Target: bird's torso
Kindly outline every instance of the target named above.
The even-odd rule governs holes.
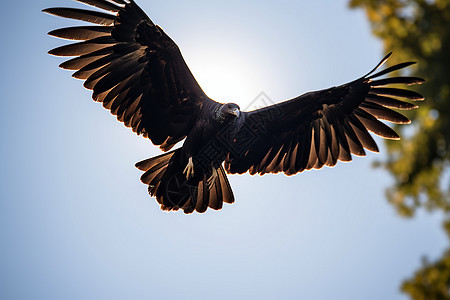
[[[197,121],[183,144],[183,149],[187,157],[193,157],[195,167],[204,172],[208,173],[213,165],[215,169],[220,166],[233,146],[237,134],[243,123],[244,114],[234,120],[223,120],[218,117],[217,111],[222,104],[216,103],[208,104],[202,108],[202,112],[199,116]]]

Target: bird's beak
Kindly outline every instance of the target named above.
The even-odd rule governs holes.
[[[238,119],[240,115],[240,112],[238,108],[234,108],[232,111],[232,114],[236,116]]]

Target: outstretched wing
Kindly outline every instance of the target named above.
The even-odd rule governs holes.
[[[306,94],[285,102],[250,112],[245,114],[245,122],[238,135],[224,166],[228,173],[241,173],[259,174],[283,172],[289,176],[302,171],[336,165],[337,161],[351,161],[352,155],[365,156],[365,149],[378,153],[378,147],[368,131],[387,139],[399,139],[397,133],[379,120],[384,120],[399,124],[407,124],[411,121],[401,114],[391,109],[408,110],[417,108],[417,106],[402,100],[423,101],[423,96],[411,90],[388,87],[392,84],[403,84],[410,85],[424,83],[423,79],[412,77],[397,77],[378,79],[384,75],[402,69],[413,64],[409,62],[396,65],[377,73],[373,74],[392,54],[388,54],[378,66],[367,75],[350,83],[341,86]]]
[[[191,73],[184,60],[178,47],[163,30],[152,22],[133,0],[76,0],[101,9],[105,12],[68,8],[55,8],[45,9],[44,12],[61,17],[80,20],[96,24],[95,26],[85,26],[65,28],[52,31],[49,35],[64,39],[81,41],[51,50],[49,53],[56,56],[75,57],[61,64],[60,68],[77,71],[72,76],[83,80],[86,88],[93,90],[93,100],[100,102],[128,127],[138,134],[150,139],[156,145],[160,145],[162,150],[167,151],[184,138],[190,131],[201,108],[205,101],[211,101],[202,90]]]

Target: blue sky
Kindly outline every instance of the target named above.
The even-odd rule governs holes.
[[[48,50],[64,43],[45,34],[52,29],[75,23],[42,14],[41,9],[53,6],[81,6],[73,1],[9,1],[1,5],[1,93],[0,127],[2,146],[0,150],[0,299],[347,299],[407,299],[399,291],[399,284],[420,266],[421,257],[438,258],[449,243],[440,227],[441,215],[421,212],[414,220],[401,219],[386,201],[383,193],[392,180],[387,172],[370,167],[374,161],[383,159],[383,154],[369,154],[368,158],[356,158],[354,162],[294,176],[268,175],[263,177],[229,176],[237,201],[218,212],[209,211],[204,215],[161,212],[155,200],[149,197],[134,163],[160,153],[150,142],[134,135],[99,105],[93,102],[81,82],[70,78],[70,73],[56,68],[62,60],[45,54]],[[189,66],[208,95],[219,101],[231,101],[245,107],[264,91],[275,103],[303,93],[344,83],[367,73],[384,55],[380,42],[373,38],[362,11],[348,11],[347,1],[218,1],[141,1],[137,3],[179,44]]]

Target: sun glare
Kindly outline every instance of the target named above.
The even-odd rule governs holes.
[[[207,57],[194,57],[188,64],[192,72],[205,93],[212,99],[219,102],[232,102],[237,104],[244,108],[246,104],[250,103],[262,91],[261,80],[255,71],[257,68],[251,65],[250,61],[238,56],[233,56],[229,54],[216,53]]]

